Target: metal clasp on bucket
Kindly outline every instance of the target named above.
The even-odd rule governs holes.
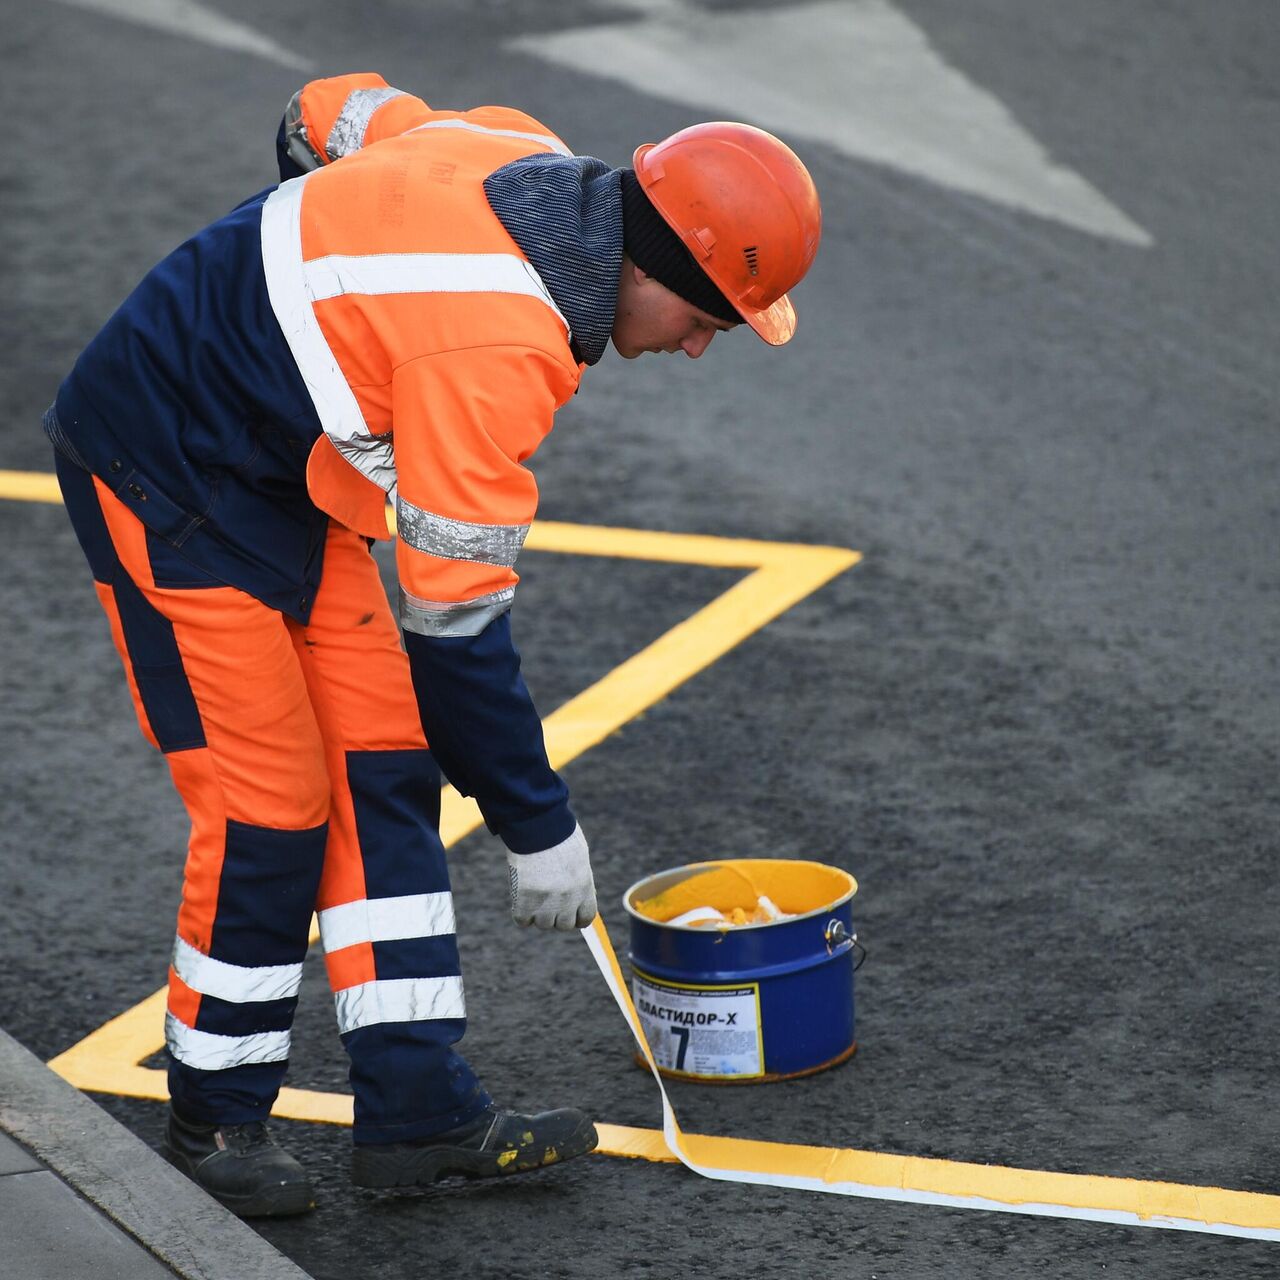
[[[851,933],[847,931],[844,922],[837,918],[833,918],[828,921],[824,934],[828,956],[835,956],[854,949],[859,953],[854,966],[855,973],[866,960],[866,949],[858,940],[856,931]]]

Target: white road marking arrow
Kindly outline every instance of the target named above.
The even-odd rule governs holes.
[[[63,4],[104,14],[128,22],[182,36],[216,47],[251,54],[293,69],[306,70],[312,65],[308,60],[243,24],[224,17],[193,0],[58,0]]]
[[[724,117],[747,120],[792,138],[807,138],[830,145],[849,157],[868,160],[1090,233],[1141,247],[1151,247],[1153,237],[1072,169],[1057,164],[996,97],[943,61],[924,31],[885,0],[828,0],[791,7],[713,12],[693,9],[677,0],[648,4],[641,20],[518,37],[507,46],[585,73],[621,81],[647,94],[685,103]]]

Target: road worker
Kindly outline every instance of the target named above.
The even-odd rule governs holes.
[[[310,922],[316,912],[354,1097],[353,1181],[364,1187],[422,1186],[448,1174],[501,1175],[566,1160],[595,1147],[592,1122],[573,1108],[526,1115],[497,1108],[458,1049],[466,1017],[448,872],[438,828],[441,769],[507,847],[511,910],[517,923],[567,931],[588,925],[597,912],[588,845],[550,764],[510,631],[515,562],[538,503],[535,480],[524,465],[608,342],[626,359],[651,351],[701,356],[717,333],[745,323],[773,346],[790,340],[796,320],[786,294],[807,272],[818,246],[821,213],[810,176],[788,147],[766,133],[740,124],[700,124],[638,150],[629,169],[574,155],[543,124],[512,108],[439,111],[372,74],[313,81],[291,102],[277,140],[282,179],[180,246],[148,274],[81,355],[45,418],[68,511],[91,568],[145,737],[164,754],[192,823],[165,1016],[170,1097],[165,1154],[241,1216],[301,1213],[314,1203],[308,1174],[272,1140],[264,1124],[283,1081]],[[395,509],[398,627],[368,548],[388,534],[387,503]]]

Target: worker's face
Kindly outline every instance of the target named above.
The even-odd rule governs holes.
[[[612,337],[613,345],[622,358],[631,359],[645,353],[684,353],[695,360],[705,351],[717,332],[725,332],[735,327],[697,308],[644,272],[624,256]]]

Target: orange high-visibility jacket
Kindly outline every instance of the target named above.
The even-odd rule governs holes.
[[[448,113],[390,89],[379,77],[357,76],[309,84],[292,104],[278,141],[283,178],[306,173],[249,199],[180,246],[146,276],[75,362],[44,425],[63,456],[97,476],[153,532],[206,573],[305,623],[320,580],[327,515],[370,537],[385,537],[388,498],[397,511],[401,622],[427,739],[451,783],[477,798],[491,828],[517,853],[551,847],[574,830],[566,789],[547,761],[540,724],[522,679],[507,614],[517,580],[514,564],[537,504],[536,484],[524,464],[609,338],[622,258],[621,173],[590,157],[574,157],[540,122],[507,107]]]
[[[509,606],[516,583],[515,561],[537,506],[536,480],[522,464],[551,429],[554,413],[577,390],[582,370],[571,347],[569,326],[539,275],[491,209],[482,184],[495,170],[533,152],[569,154],[563,143],[532,117],[510,108],[488,107],[468,112],[432,111],[422,100],[389,88],[379,76],[358,75],[313,82],[290,105],[296,134],[309,142],[320,168],[276,190],[262,208],[262,246],[270,302],[325,429],[308,464],[308,487],[318,507],[369,537],[386,537],[384,501],[395,504],[402,626],[423,635],[473,635]]]

